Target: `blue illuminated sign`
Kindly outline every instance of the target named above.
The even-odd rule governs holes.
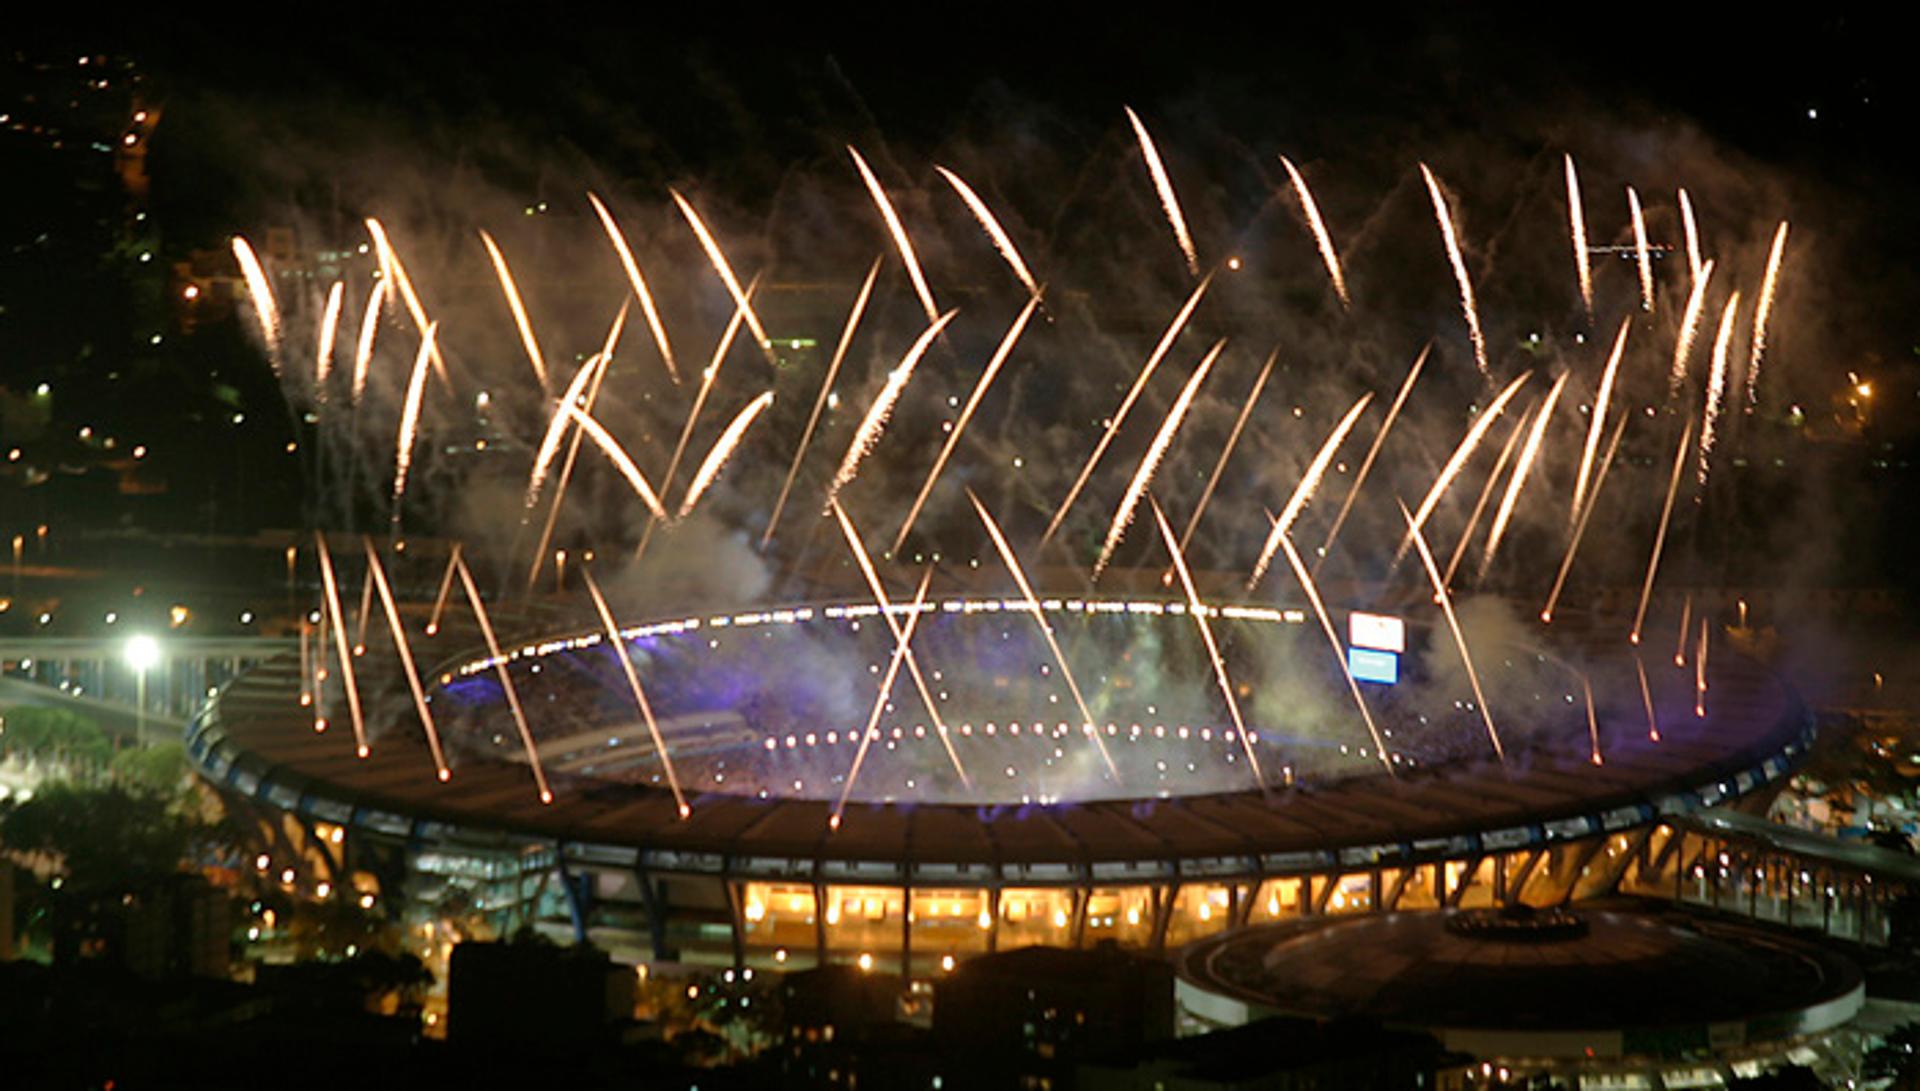
[[[1392,652],[1350,647],[1347,654],[1349,671],[1357,681],[1392,685],[1397,683],[1399,674],[1399,655]]]

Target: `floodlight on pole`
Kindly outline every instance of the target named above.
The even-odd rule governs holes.
[[[145,746],[146,696],[146,677],[149,670],[158,665],[161,659],[161,649],[158,641],[149,634],[135,634],[126,641],[123,652],[126,663],[136,673],[137,687],[136,746]]]

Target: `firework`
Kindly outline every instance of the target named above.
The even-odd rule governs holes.
[[[277,375],[280,367],[282,331],[279,310],[273,294],[271,284],[254,250],[244,238],[236,235],[232,240],[231,247],[240,266],[256,315],[269,360]]]
[[[1696,281],[1702,277],[1704,269],[1698,231],[1693,207],[1687,190],[1683,187],[1678,190],[1678,199],[1682,217],[1690,275]]]
[[[1318,550],[1315,570],[1328,554],[1353,505],[1354,501],[1365,482],[1385,441],[1420,374],[1429,355],[1431,342],[1423,346],[1410,368],[1384,418],[1325,538]]]
[[[1573,157],[1568,153],[1563,157],[1568,200],[1570,233],[1580,294],[1590,324],[1593,316],[1593,293],[1590,260],[1580,187]]]
[[[1746,378],[1746,401],[1749,408],[1757,404],[1758,386],[1761,366],[1766,344],[1767,326],[1773,304],[1788,231],[1788,222],[1782,221],[1777,228],[1771,247],[1753,320],[1749,360]]]
[[[1677,642],[1673,661],[1676,668],[1684,668],[1686,660],[1685,653],[1692,613],[1691,606],[1691,591],[1683,596],[1683,610],[1681,615]]]
[[[1498,395],[1488,409],[1477,417],[1437,477],[1414,514],[1414,527],[1422,527],[1462,469],[1473,455],[1485,433],[1502,412],[1506,405],[1531,376],[1530,372],[1517,377]],[[1395,554],[1396,563],[1412,543],[1412,534],[1402,540]]]
[[[1597,718],[1590,679],[1583,672],[1579,675],[1583,690],[1585,709],[1590,738],[1590,762],[1596,766],[1604,764],[1600,746]]]
[[[545,521],[529,569],[526,589],[531,592],[541,572],[547,548],[554,532],[583,439],[583,431],[577,428],[572,430]],[[609,330],[599,357],[601,363],[589,383],[580,408],[591,414],[608,370],[611,366],[613,350],[620,338],[629,311],[630,301],[624,300]],[[563,416],[563,422],[571,420]]]
[[[426,327],[409,379],[396,439],[395,467],[390,518],[390,531],[397,536],[400,528],[401,510],[411,465],[424,392],[428,363],[433,353],[438,323],[429,323]]]
[[[1207,618],[1208,608],[1201,602],[1187,566],[1183,553],[1158,503],[1149,497],[1152,513],[1170,553],[1188,603],[1188,612],[1197,625],[1208,653],[1216,679],[1256,784],[1265,789],[1264,780],[1223,659]]]
[[[1396,775],[1382,735],[1374,720],[1348,664],[1345,648],[1336,631],[1311,575],[1302,561],[1289,536],[1283,534],[1278,542],[1309,601],[1326,637],[1375,747],[1377,757],[1390,777]]]
[[[1501,761],[1505,762],[1504,750],[1489,708],[1486,703],[1464,634],[1459,624],[1443,579],[1428,547],[1418,522],[1402,502],[1399,506],[1408,527],[1408,534],[1428,575],[1469,679],[1476,703],[1495,753]]]
[[[1038,307],[1042,295],[1035,291],[1000,341],[957,418],[892,543],[892,549],[896,552],[900,549],[978,406]]]
[[[363,395],[383,304],[390,294],[391,280],[381,279],[374,283],[362,315],[362,321],[357,342],[351,379],[350,400],[357,404]]]
[[[750,313],[750,300],[758,285],[757,279],[747,290],[742,299],[749,301],[746,306],[736,305],[727,325],[717,343],[708,365],[701,373],[700,384],[684,422],[661,482],[661,489],[665,491],[671,488],[676,473],[706,400],[717,381],[722,366],[746,317]]]
[[[728,260],[697,211],[677,190],[669,189],[670,195],[694,231],[705,253],[733,299],[737,311],[742,314],[757,343],[771,362],[771,342],[751,303],[751,289],[743,291]]]
[[[571,405],[564,405],[563,409],[603,451],[657,520],[664,520],[668,517],[657,494],[617,440],[591,415]]]
[[[967,183],[955,173],[942,166],[936,165],[935,169],[952,187],[968,207],[1008,266],[1033,296],[1040,295],[1040,288],[1012,240],[991,210]]]
[[[1350,307],[1351,303],[1340,262],[1315,201],[1302,175],[1284,154],[1280,159],[1293,185],[1305,218],[1328,271],[1333,286],[1343,306]]]
[[[1574,526],[1572,535],[1547,601],[1539,616],[1543,623],[1551,623],[1555,607],[1580,546],[1593,511],[1597,506],[1598,497],[1615,457],[1628,417],[1624,412],[1618,419],[1586,506]]]
[[[377,219],[368,218],[365,223],[374,242],[383,277],[394,283],[416,327],[423,335],[430,324],[426,310],[416,291],[396,250],[391,244],[383,227]],[[443,383],[450,381],[444,360],[436,346],[431,353],[432,364]]]
[[[601,591],[590,570],[583,566],[581,571],[597,615],[601,621],[608,650],[619,663],[637,708],[641,715],[675,801],[677,812],[683,820],[691,815],[691,809],[685,798],[667,747],[620,631]]]
[[[1136,136],[1142,157],[1171,228],[1192,275],[1199,276],[1199,264],[1196,250],[1170,178],[1155,144],[1140,117],[1128,106],[1125,111]]]
[[[1656,533],[1632,629],[1629,638],[1631,644],[1639,645],[1652,589],[1664,545],[1674,503],[1685,462],[1686,452],[1692,438],[1693,421],[1689,417],[1677,446],[1661,516]]]
[[[455,541],[450,550],[449,559],[437,592],[428,622],[423,632],[429,637],[437,635],[440,621],[445,609],[455,576],[455,567],[459,561],[463,543]]]
[[[856,782],[871,741],[879,736],[877,727],[903,660],[908,654],[914,632],[921,614],[932,571],[930,566],[923,574],[905,624],[897,630],[895,647],[874,699],[873,706],[850,769],[844,780],[842,790],[829,819],[829,828],[839,829],[847,801]]]
[[[324,535],[316,533],[317,552],[322,580],[323,599],[335,644],[355,738],[357,756],[363,758],[370,754],[351,653],[348,643],[336,576]]]
[[[1135,510],[1202,384],[1225,345],[1225,340],[1216,342],[1197,366],[1159,428],[1116,510],[1092,572],[1092,577],[1096,582],[1111,558],[1113,552],[1131,521]]]
[[[529,362],[543,390],[549,388],[548,369],[519,292],[504,255],[490,234],[483,230],[478,233],[487,251],[507,302]]]
[[[1642,696],[1648,724],[1649,740],[1658,743],[1661,738],[1645,665],[1641,656],[1636,652],[1634,656],[1640,691]]]
[[[1599,440],[1630,326],[1630,319],[1623,318],[1597,389],[1569,513],[1570,524],[1578,514],[1582,506]]]
[[[1695,717],[1705,718],[1705,695],[1707,691],[1707,662],[1709,647],[1709,619],[1704,616],[1700,619],[1699,635],[1695,659]]]
[[[315,382],[316,388],[324,398],[324,389],[330,375],[344,292],[343,282],[336,281],[329,289],[322,318],[316,355]]]
[[[1711,369],[1705,395],[1698,459],[1697,480],[1702,492],[1696,494],[1696,501],[1701,500],[1711,467],[1710,460],[1716,437],[1716,426],[1724,404],[1728,362],[1728,353],[1735,317],[1740,299],[1740,292],[1734,291],[1725,305],[1713,348]]]
[[[678,369],[667,333],[644,275],[615,219],[598,196],[590,192],[587,196],[615,251],[635,296],[640,300],[643,313],[671,380],[677,385],[679,381]]]
[[[1245,586],[1250,593],[1264,576],[1275,552],[1289,534],[1294,521],[1317,490],[1324,473],[1341,444],[1371,400],[1373,394],[1369,391],[1360,397],[1337,424],[1308,465],[1279,516],[1273,523]]]
[[[546,778],[540,757],[507,665],[507,659],[502,653],[482,598],[463,559],[456,558],[456,572],[483,636],[496,673],[520,736],[542,804],[552,804],[554,797]]]
[[[890,375],[860,424],[827,490],[827,501],[830,505],[838,494],[857,474],[861,462],[879,440],[894,406],[927,348],[958,312],[949,311],[932,322],[911,347]]]
[[[1553,411],[1570,375],[1564,371],[1554,382],[1536,416],[1496,514],[1478,570],[1478,577],[1484,579],[1501,542],[1516,505],[1538,456],[1545,433],[1551,423]]]
[[[774,399],[774,392],[768,391],[763,393],[740,412],[716,441],[695,474],[676,517],[683,519],[690,514],[705,491],[717,476],[739,443],[746,430],[760,413],[770,406]]]
[[[603,353],[589,358],[577,372],[556,404],[533,462],[525,495],[525,507],[529,512],[537,503],[550,467],[567,432],[570,421],[566,411],[570,407],[577,407],[587,386],[610,361]]]
[[[1654,286],[1650,251],[1641,203],[1633,187],[1627,186],[1627,192],[1635,244],[1635,252],[1640,284],[1643,311],[1652,312],[1654,303]]]
[[[386,619],[403,666],[407,682],[432,755],[438,780],[447,782],[451,775],[442,750],[440,738],[429,707],[391,588],[378,554],[370,538],[363,536],[363,543],[373,584],[377,588]]]
[[[1674,357],[1669,379],[1668,394],[1670,400],[1677,396],[1685,381],[1689,354],[1697,333],[1699,321],[1702,315],[1707,291],[1715,265],[1714,261],[1708,260],[1695,275],[1676,341]]]
[[[1476,365],[1482,376],[1490,382],[1491,374],[1473,288],[1458,241],[1450,210],[1437,180],[1426,164],[1422,163],[1420,169],[1430,196],[1447,255],[1455,276],[1460,293],[1463,311],[1474,353]]]
[[[1179,539],[1180,549],[1185,550],[1203,515],[1251,414],[1278,358],[1279,351],[1277,346],[1267,358],[1244,402],[1219,456],[1215,463],[1192,514]]]
[[[1527,425],[1531,409],[1523,411],[1511,430],[1478,496],[1443,574],[1444,582],[1451,588],[1459,564],[1467,552],[1475,531],[1503,472],[1508,464],[1522,434],[1529,431]]]
[[[904,226],[881,184],[857,149],[849,145],[847,149],[873,201],[881,215],[900,255],[929,323],[938,321],[939,311]]]

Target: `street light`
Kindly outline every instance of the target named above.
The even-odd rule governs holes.
[[[136,745],[145,746],[146,692],[146,679],[147,671],[158,664],[161,658],[161,651],[158,641],[152,636],[145,634],[136,634],[128,639],[124,647],[124,659],[136,675],[137,681]]]

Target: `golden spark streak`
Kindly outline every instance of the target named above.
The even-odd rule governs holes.
[[[1596,392],[1587,435],[1569,513],[1569,524],[1576,517],[1582,506],[1600,437],[1631,323],[1631,318],[1623,318]]]
[[[353,651],[356,656],[364,655],[366,648],[366,633],[370,620],[373,601],[374,582],[372,571],[368,569],[363,575],[363,584],[359,610],[356,616],[356,633]]]
[[[905,625],[895,629],[896,645],[878,690],[850,770],[844,781],[842,790],[829,819],[829,828],[835,830],[839,828],[844,810],[863,764],[870,743],[878,734],[876,728],[902,663],[908,653],[911,640],[919,619],[932,572],[931,566],[923,574]]]
[[[381,601],[397,651],[402,661],[410,691],[432,755],[438,780],[445,783],[451,776],[442,748],[438,732],[425,696],[413,655],[383,566],[370,538],[363,535],[363,545],[369,561],[369,570]]]
[[[1689,629],[1691,622],[1691,591],[1685,594],[1683,601],[1683,608],[1674,658],[1674,664],[1677,669],[1685,666],[1685,648]]]
[[[1699,270],[1694,277],[1687,305],[1677,337],[1673,362],[1669,377],[1669,399],[1676,398],[1686,378],[1688,358],[1697,333],[1699,321],[1703,312],[1705,298],[1716,263],[1710,259]]]
[[[448,562],[438,589],[429,620],[424,631],[428,637],[437,635],[439,627],[455,576],[455,570],[462,548],[462,542],[455,541],[451,548]]]
[[[1157,501],[1149,497],[1152,513],[1168,548],[1188,602],[1188,611],[1198,627],[1209,656],[1215,677],[1237,732],[1256,784],[1264,790],[1266,785],[1221,654],[1206,615],[1210,608],[1200,600],[1182,551]]]
[[[1282,154],[1279,158],[1290,178],[1302,207],[1302,211],[1322,257],[1337,295],[1344,307],[1350,307],[1351,303],[1338,255],[1313,197],[1304,178],[1289,158]]]
[[[324,389],[332,369],[332,362],[343,300],[344,286],[342,282],[336,281],[329,290],[321,324],[316,355],[315,384],[323,398]]]
[[[870,555],[843,507],[835,500],[831,509],[887,625],[897,641],[901,636],[901,626],[893,614],[893,606],[872,563]],[[956,771],[966,785],[971,787],[971,779],[953,746],[946,725],[913,652],[908,648],[905,657],[906,666],[917,692]]]
[[[1640,689],[1647,716],[1650,740],[1657,743],[1661,738],[1646,669],[1642,658],[1637,652],[1634,656]]]
[[[1320,482],[1339,447],[1372,400],[1372,392],[1366,392],[1358,399],[1329,434],[1303,473],[1278,518],[1274,520],[1247,582],[1247,591],[1251,592],[1264,576],[1275,553],[1287,536],[1299,514],[1317,491]]]
[[[981,401],[1038,307],[1042,295],[1036,290],[1030,295],[1027,303],[1006,332],[975,385],[946,439],[892,544],[892,551],[899,551],[946,464]]]
[[[1477,499],[1443,574],[1444,583],[1452,585],[1455,573],[1473,538],[1474,533],[1498,483],[1499,477],[1509,462],[1523,432],[1527,432],[1528,412],[1523,410],[1520,419],[1516,421]]]
[[[1386,414],[1327,534],[1317,553],[1315,571],[1330,552],[1333,543],[1349,514],[1356,498],[1371,470],[1388,434],[1422,371],[1431,347],[1430,343],[1423,347],[1410,368]]]
[[[938,321],[939,311],[903,223],[880,183],[856,148],[850,145],[847,149],[900,254],[916,293],[930,323]]]
[[[1042,536],[1043,545],[1053,536],[1076,500],[1150,378],[1188,321],[1213,278],[1210,272],[1196,286],[1165,331],[1118,408],[1106,424],[1103,434]]]
[[[823,379],[788,471],[760,542],[763,550],[770,544],[818,422],[831,393],[833,384],[866,307],[883,261],[883,256],[877,256],[855,300]]]
[[[1478,570],[1478,576],[1483,579],[1498,549],[1522,491],[1538,456],[1545,433],[1551,422],[1553,411],[1568,379],[1569,373],[1563,372],[1554,382],[1534,422],[1496,514]]]
[[[1757,405],[1758,385],[1761,366],[1766,345],[1767,327],[1773,304],[1789,226],[1784,219],[1778,226],[1772,244],[1753,321],[1749,361],[1746,378],[1747,403],[1749,407]]]
[[[650,330],[671,379],[677,385],[679,381],[679,374],[668,336],[648,285],[623,233],[611,213],[597,196],[589,191],[588,198],[613,246],[634,293],[639,299]]]
[[[1583,672],[1580,677],[1583,690],[1586,716],[1589,728],[1591,750],[1590,759],[1592,764],[1598,766],[1604,764],[1599,741],[1597,718],[1590,679]]]
[[[634,668],[623,637],[603,595],[589,568],[582,566],[581,570],[597,614],[601,621],[608,649],[620,663],[632,696],[645,724],[655,751],[659,756],[677,807],[677,813],[683,819],[690,817],[691,809],[686,800],[665,742],[648,699]]]
[[[1170,178],[1155,144],[1140,118],[1130,107],[1123,107],[1136,136],[1142,156],[1177,243],[1185,258],[1192,275],[1199,276],[1199,265],[1196,250]]]
[[[1713,348],[1711,368],[1706,392],[1698,457],[1697,477],[1699,485],[1703,491],[1709,475],[1711,453],[1715,443],[1717,422],[1725,401],[1725,388],[1728,366],[1728,351],[1740,295],[1737,290],[1731,294],[1725,306]],[[1704,491],[1696,494],[1696,502],[1704,498]]]
[[[1638,645],[1641,640],[1643,627],[1679,484],[1684,466],[1687,449],[1692,439],[1693,420],[1689,417],[1677,447],[1661,515],[1629,639],[1631,644]]]
[[[384,229],[377,219],[368,218],[365,222],[374,241],[384,279],[392,280],[397,286],[401,297],[416,327],[424,333],[429,325],[427,313],[396,250],[392,246]],[[433,367],[443,382],[449,381],[445,361],[436,346],[432,354]]]
[[[1687,190],[1683,187],[1678,190],[1678,198],[1682,217],[1690,274],[1697,281],[1702,275],[1703,267],[1699,236],[1693,207]]]
[[[744,314],[746,322],[753,334],[757,345],[772,363],[771,341],[751,304],[751,290],[743,291],[726,257],[697,211],[677,190],[669,189],[670,194],[693,229],[709,259],[731,295],[738,311]]]
[[[877,443],[894,406],[927,348],[958,312],[949,311],[936,319],[910,348],[874,400],[857,430],[827,490],[827,501],[830,505],[841,491],[857,474],[861,462]]]
[[[1542,623],[1550,623],[1559,597],[1578,551],[1593,512],[1597,505],[1600,490],[1603,486],[1615,457],[1629,414],[1623,413],[1618,418],[1587,503],[1575,525],[1572,536],[1546,603],[1540,615]]]
[[[1277,346],[1269,355],[1247,396],[1197,503],[1179,539],[1180,548],[1184,551],[1198,526],[1246,424],[1277,360],[1279,350]]]
[[[1654,289],[1651,258],[1642,207],[1636,191],[1632,186],[1627,186],[1627,193],[1635,242],[1635,249],[1642,299],[1642,311],[1652,312],[1654,304]]]
[[[1476,702],[1494,750],[1500,761],[1505,764],[1504,749],[1488,706],[1468,647],[1443,580],[1418,524],[1402,502],[1399,506],[1408,526],[1408,532],[1428,575],[1469,678]]]
[[[254,250],[244,237],[236,235],[231,242],[231,247],[240,266],[255,312],[269,360],[277,376],[280,369],[282,330],[279,309],[273,294],[271,284]]]
[[[490,234],[482,229],[479,234],[488,253],[512,315],[524,349],[535,374],[543,390],[550,389],[548,370],[517,287],[504,255]]]
[[[954,172],[936,164],[935,169],[952,187],[968,207],[1008,266],[1032,295],[1039,295],[1040,287],[1011,239],[991,210],[970,186]]]
[[[579,405],[584,389],[611,360],[604,354],[596,354],[581,366],[556,404],[531,469],[525,497],[525,507],[529,512],[537,503],[553,460],[557,454],[560,443],[566,435],[570,419],[565,413],[566,407]]]
[[[430,322],[427,326],[410,376],[397,433],[394,478],[390,527],[396,534],[399,530],[402,504],[408,479],[424,393],[428,362],[433,354],[438,322]]]
[[[567,452],[563,460],[554,492],[532,560],[526,586],[530,594],[539,578],[566,494],[583,439],[582,430],[573,429],[569,438]],[[613,360],[613,352],[619,341],[629,312],[631,300],[625,298],[611,325],[599,356],[601,363],[587,387],[584,399],[576,399],[572,404],[585,403],[579,406],[590,414],[596,404],[598,394]],[[571,419],[562,417],[561,428],[566,428]]]
[[[587,413],[569,404],[562,406],[564,410],[608,457],[656,519],[665,520],[668,516],[655,491],[619,443],[600,423]]]
[[[677,514],[677,518],[684,519],[689,515],[739,444],[746,430],[760,413],[770,406],[774,399],[774,392],[768,391],[759,396],[739,413],[715,442],[695,474]]]
[[[1390,776],[1397,776],[1381,735],[1348,664],[1343,644],[1333,626],[1323,601],[1311,576],[1288,535],[1281,535],[1280,546],[1304,591],[1319,621],[1375,747],[1378,758]]]
[[[662,491],[669,490],[705,402],[719,375],[722,366],[736,338],[744,317],[750,312],[736,306],[715,348],[709,364],[701,373],[701,381],[680,433],[662,481]],[[748,298],[757,290],[757,278],[748,288],[746,294]]]
[[[328,612],[355,736],[357,757],[364,758],[370,754],[357,684],[336,577],[324,534],[316,533],[325,605]]]
[[[391,293],[391,280],[383,279],[374,283],[364,310],[356,347],[351,380],[351,401],[357,404],[364,391],[378,327],[383,303]]]
[[[1579,288],[1589,323],[1593,317],[1593,294],[1590,259],[1581,193],[1575,164],[1572,155],[1568,152],[1564,157],[1569,213],[1570,232]]]
[[[1476,366],[1484,378],[1491,382],[1490,368],[1486,356],[1485,344],[1472,285],[1456,235],[1451,212],[1437,180],[1426,164],[1422,163],[1420,169],[1428,189],[1445,248],[1459,288],[1463,311],[1475,356]]]
[[[480,627],[523,745],[542,804],[552,804],[554,797],[546,778],[541,760],[515,687],[483,601],[464,559],[459,559],[456,570],[463,589]]]
[[[969,488],[966,494],[979,515],[1004,563],[1015,580],[1049,648],[1082,718],[1083,732],[1092,739],[1115,782],[1121,782],[1121,776],[1103,740],[1095,728],[1094,721],[1050,624],[1016,556],[987,508]]]
[[[1504,409],[1506,405],[1531,376],[1530,371],[1516,378],[1501,392],[1487,409],[1477,417],[1445,465],[1414,514],[1414,527],[1422,527],[1459,473],[1472,456],[1485,433]],[[1411,544],[1413,535],[1407,535],[1401,542],[1395,554],[1396,564]]]
[[[1195,369],[1159,428],[1116,510],[1092,572],[1092,578],[1097,581],[1111,559],[1112,554],[1131,521],[1138,504],[1186,415],[1198,391],[1227,342],[1223,339],[1214,344]]]
[[[1695,684],[1696,694],[1695,711],[1696,717],[1704,718],[1705,712],[1704,701],[1708,686],[1707,681],[1707,663],[1709,647],[1709,619],[1704,616],[1700,619],[1699,638],[1696,651],[1695,664]]]

